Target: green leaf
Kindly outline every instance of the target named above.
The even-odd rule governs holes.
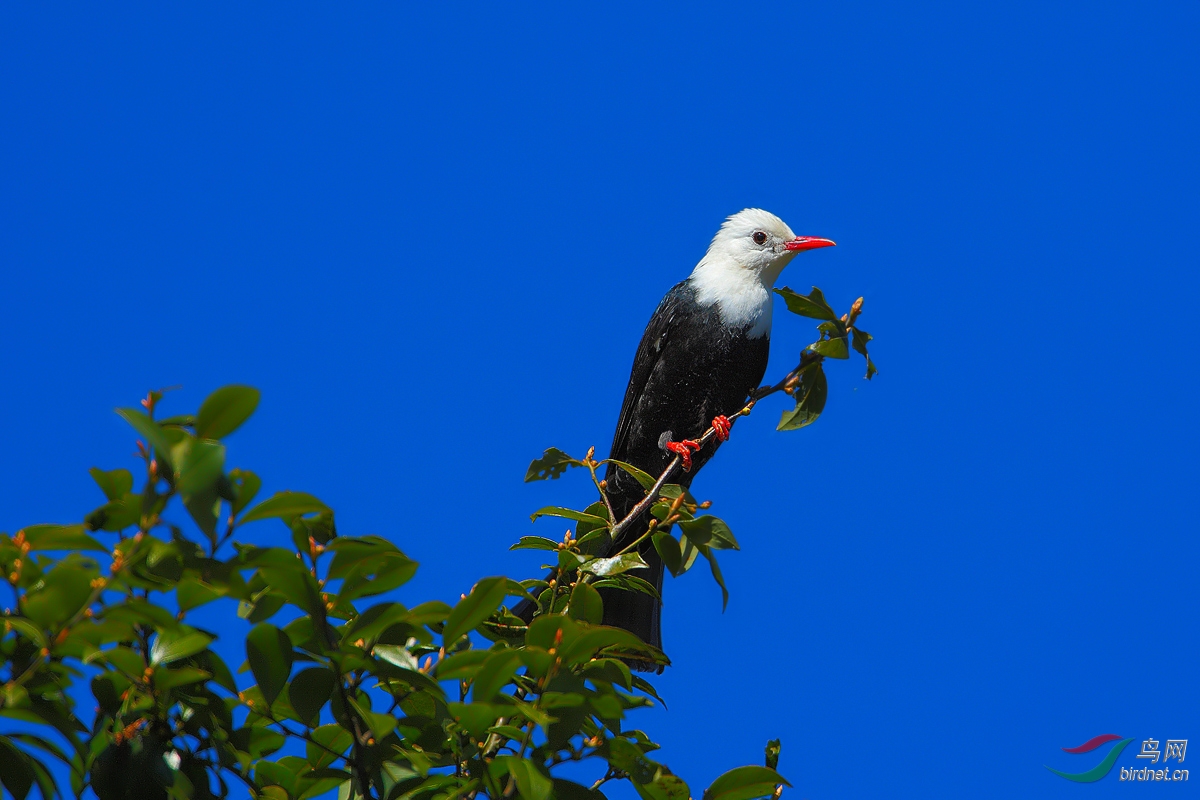
[[[333,511],[327,511],[304,517],[294,517],[290,519],[293,535],[293,540],[302,553],[307,551],[309,537],[321,545],[329,544],[337,535]]]
[[[323,796],[342,785],[348,785],[352,778],[351,773],[341,769],[319,769],[301,773],[298,780],[298,800],[306,800]],[[397,767],[394,762],[385,762],[383,766],[384,771]]]
[[[235,748],[248,754],[251,760],[257,760],[262,757],[276,751],[286,743],[286,739],[282,734],[265,727],[248,725],[232,732],[229,736],[229,744]]]
[[[593,515],[561,507],[549,506],[541,509],[531,515],[531,520],[535,520],[540,517],[547,516],[563,518],[581,522],[585,522],[591,525],[599,527],[605,527],[609,524],[607,520]]]
[[[722,593],[723,600],[722,611],[726,609],[729,597],[729,593],[726,586],[715,555],[710,547],[706,546],[697,546],[701,554],[708,560],[713,578],[720,588]]]
[[[31,641],[40,649],[47,644],[45,635],[43,631],[39,626],[29,619],[25,619],[20,617],[6,616],[3,619],[4,625],[10,627]]]
[[[827,381],[821,363],[810,365],[802,374],[801,381],[797,386],[793,395],[796,400],[795,410],[783,412],[776,430],[795,430],[807,426],[816,420],[824,409],[828,392]]]
[[[772,739],[767,744],[765,750],[765,763],[766,767],[773,770],[777,769],[781,748],[780,739]]]
[[[589,661],[583,665],[582,675],[594,681],[601,680],[618,685],[627,690],[632,692],[632,674],[628,665],[618,659],[606,658],[600,658]]]
[[[378,595],[401,586],[413,577],[419,565],[399,552],[389,552],[380,554],[357,566],[345,577],[339,593],[341,600],[346,602],[363,597]]]
[[[330,543],[327,549],[335,555],[329,567],[328,578],[333,579],[346,576],[355,570],[363,563],[376,558],[393,554],[403,555],[393,542],[378,536],[370,535],[359,537],[340,537]]]
[[[486,738],[488,729],[494,725],[496,720],[508,715],[511,707],[478,702],[466,703],[451,702],[446,705],[450,714],[476,741],[482,741]]]
[[[660,532],[652,535],[651,539],[654,546],[666,566],[673,576],[677,577],[686,571],[679,542],[670,533]]]
[[[320,710],[329,699],[335,686],[335,675],[326,667],[311,667],[298,673],[288,685],[288,697],[290,702],[300,719],[309,727],[315,726],[319,718]]]
[[[161,632],[157,637],[151,649],[150,658],[152,664],[157,666],[168,664],[204,651],[215,637],[201,631],[188,628],[184,626],[177,630]]]
[[[176,597],[180,611],[188,611],[224,596],[228,591],[225,587],[210,585],[197,578],[188,578],[181,580],[177,586]]]
[[[792,786],[772,768],[757,766],[743,766],[731,770],[718,777],[704,793],[703,800],[748,800],[773,794],[776,785]]]
[[[471,681],[491,655],[489,650],[464,650],[446,657],[437,664],[435,671],[436,676],[439,681],[450,680],[462,680]]]
[[[596,589],[605,588],[617,588],[628,591],[638,591],[660,599],[660,594],[653,585],[641,578],[626,573],[594,581],[591,585]]]
[[[592,557],[601,555],[609,550],[611,543],[611,536],[609,532],[609,514],[605,502],[597,501],[585,508],[584,512],[600,522],[582,521],[577,524],[574,535],[578,549],[584,554]]]
[[[609,763],[614,767],[626,773],[634,784],[643,785],[652,782],[658,771],[659,765],[646,757],[641,748],[626,739],[618,737],[607,741]]]
[[[44,575],[40,588],[27,594],[22,608],[23,614],[44,629],[52,629],[70,619],[79,611],[92,595],[91,581],[98,576],[96,571],[60,563]]]
[[[568,609],[568,614],[574,619],[595,624],[601,624],[603,617],[603,604],[599,591],[586,583],[578,582],[571,593]]]
[[[419,668],[418,662],[410,650],[403,646],[397,645],[376,644],[372,650],[373,655],[387,663],[412,672],[417,672]]]
[[[810,318],[828,320],[837,320],[838,316],[825,300],[821,291],[815,286],[807,296],[796,293],[788,287],[774,289],[774,292],[784,298],[790,312]]]
[[[312,740],[306,745],[306,758],[311,766],[316,769],[324,768],[335,762],[340,754],[345,753],[353,743],[353,736],[351,732],[336,724],[321,725],[312,731],[310,735]]]
[[[680,547],[683,561],[682,568],[682,573],[690,570],[694,564],[699,554],[699,550],[700,546],[695,544],[685,535],[681,533],[680,538]]]
[[[299,492],[285,492],[278,493],[259,504],[247,512],[240,521],[241,524],[274,517],[288,517],[331,510],[322,502],[310,494]]]
[[[598,576],[607,577],[620,574],[631,569],[642,567],[648,567],[648,565],[636,551],[608,558],[594,559],[589,561],[581,566],[581,570]]]
[[[599,791],[562,778],[552,778],[553,788],[553,797],[557,800],[604,800],[605,796]]]
[[[63,749],[54,743],[37,735],[20,733],[15,733],[10,735],[10,740],[14,740],[22,743],[29,747],[34,747],[55,757],[69,767],[72,760]],[[48,798],[54,795],[43,792],[44,797]]]
[[[409,620],[413,625],[428,625],[446,621],[453,609],[447,604],[441,601],[428,601],[410,609]]]
[[[708,545],[716,549],[740,549],[726,523],[720,519],[710,515],[706,515],[690,520],[682,520],[676,523],[692,543]]]
[[[30,763],[31,759],[7,741],[5,737],[0,737],[0,784],[10,792],[14,800],[25,800],[34,782],[34,773]]]
[[[529,482],[550,479],[557,479],[565,472],[568,467],[578,467],[583,466],[583,462],[576,460],[557,448],[550,448],[544,451],[543,457],[532,461],[527,471],[524,481]]]
[[[202,490],[184,495],[183,502],[186,509],[197,526],[215,546],[217,539],[216,532],[220,506],[220,502],[216,487],[210,484]]]
[[[273,592],[282,595],[289,602],[303,609],[312,615],[320,615],[324,607],[316,581],[299,559],[291,558],[286,563],[276,567],[261,567],[258,572]]]
[[[158,669],[153,672],[153,687],[158,691],[165,691],[178,687],[202,682],[212,677],[211,673],[205,670],[194,667],[182,667],[174,669]]]
[[[178,630],[180,626],[173,613],[167,609],[139,598],[131,598],[119,604],[106,607],[103,611],[103,618],[123,621],[133,624],[141,624],[161,630]]]
[[[553,785],[549,777],[543,774],[531,761],[513,756],[498,756],[495,760],[503,762],[512,778],[516,783],[518,796],[524,800],[550,800],[553,796]]]
[[[848,358],[848,350],[845,338],[837,337],[820,341],[810,345],[807,349],[819,355],[836,359],[844,359]]]
[[[253,624],[269,619],[283,607],[287,601],[283,595],[266,590],[255,595],[252,601],[239,603],[238,616]]]
[[[235,517],[252,502],[261,487],[261,480],[254,472],[235,468],[229,472],[228,476],[232,484],[234,497],[231,506]]]
[[[268,704],[272,704],[286,685],[294,657],[291,641],[285,632],[268,623],[259,623],[248,633],[246,640],[247,655],[251,670]]]
[[[530,536],[522,536],[517,543],[511,546],[509,550],[528,549],[534,549],[552,551],[557,551],[559,548],[559,543],[544,537]]]
[[[260,391],[249,386],[229,385],[217,389],[204,400],[195,418],[195,431],[198,438],[221,439],[229,435],[248,419],[256,409],[260,399]]]
[[[508,594],[508,579],[504,577],[488,577],[480,580],[472,590],[470,594],[456,605],[447,620],[443,632],[443,640],[447,648],[451,647],[460,637],[470,632],[493,613]]]
[[[650,647],[634,634],[621,628],[602,626],[592,626],[581,630],[576,636],[569,638],[565,637],[559,651],[564,663],[571,665],[582,663],[592,658],[599,652],[608,648],[615,647],[623,651],[634,650],[641,651]]]
[[[866,379],[870,380],[878,372],[868,354],[867,345],[873,338],[872,335],[855,327],[852,331],[852,345],[856,351],[863,355],[866,361],[867,365]]]
[[[263,788],[257,793],[259,800],[290,800],[296,789],[296,777],[295,773],[282,764],[263,760],[254,765],[254,782]],[[278,788],[280,792],[271,791]]]
[[[529,626],[526,635],[526,646],[546,650],[569,643],[578,634],[579,628],[578,624],[566,616],[556,614],[536,618]]]
[[[867,344],[873,339],[872,335],[855,327],[852,331],[852,345],[855,350],[865,357],[868,355]]]
[[[94,550],[108,552],[109,548],[103,545],[85,533],[84,524],[68,525],[41,524],[24,527],[25,540],[33,551],[58,550]]]
[[[654,780],[648,785],[640,787],[640,794],[653,800],[688,800],[691,796],[689,787],[682,779],[670,773],[663,768],[656,775]]]
[[[184,496],[212,488],[223,472],[225,457],[225,446],[216,440],[194,438],[187,434],[172,448],[172,460],[175,470],[177,490]]]
[[[143,495],[130,492],[116,500],[110,501],[84,518],[87,527],[93,530],[101,529],[112,532],[116,532],[137,524],[141,517]]]
[[[521,663],[521,656],[519,652],[512,650],[493,651],[475,676],[472,697],[473,702],[490,702],[510,680]]]
[[[642,470],[628,463],[614,459],[609,459],[604,463],[612,463],[636,479],[643,489],[648,490],[652,488],[658,480]]]
[[[118,408],[115,412],[133,427],[164,462],[168,461],[171,450],[171,441],[160,426],[148,416],[137,409],[129,408]]]
[[[845,338],[848,330],[846,324],[843,320],[839,319],[831,322],[825,322],[818,326],[818,330],[828,338]]]
[[[666,709],[667,705],[663,699],[649,682],[637,675],[632,675],[633,686],[656,700]]]
[[[133,480],[131,473],[127,470],[119,469],[105,472],[94,466],[88,471],[109,501],[117,500],[132,490]]]
[[[402,604],[385,602],[372,605],[356,616],[345,630],[342,641],[353,641],[359,639],[372,641],[392,626],[402,622],[408,622],[409,612]]]
[[[574,570],[589,559],[585,556],[570,550],[559,550],[557,560],[559,568],[568,572]]]

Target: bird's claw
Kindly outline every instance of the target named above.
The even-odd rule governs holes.
[[[684,440],[677,442],[667,442],[664,447],[669,451],[675,453],[680,457],[682,465],[685,472],[690,472],[692,465],[692,452],[700,450],[701,444],[694,440]]]
[[[722,414],[713,419],[711,425],[719,442],[727,441],[729,437],[732,423],[730,419]]]

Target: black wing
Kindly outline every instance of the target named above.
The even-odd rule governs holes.
[[[610,451],[610,457],[627,461],[628,453],[627,448],[635,409],[649,380],[667,347],[673,329],[679,317],[694,308],[693,291],[686,281],[678,284],[667,293],[652,316],[639,343]],[[609,474],[614,470],[610,467]]]

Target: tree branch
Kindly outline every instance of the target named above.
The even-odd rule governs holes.
[[[748,416],[756,404],[767,396],[782,391],[787,391],[796,385],[802,372],[812,365],[823,360],[824,356],[805,350],[798,365],[774,386],[761,387],[751,392],[745,406],[733,414],[727,415],[731,421],[740,417]],[[677,454],[660,475],[653,486],[647,492],[645,498],[636,505],[627,516],[613,526],[609,534],[614,539],[626,531],[631,524],[656,502],[663,487],[680,466],[682,460]],[[715,429],[710,426],[697,440],[703,448],[716,434]],[[638,541],[645,539],[644,534]]]

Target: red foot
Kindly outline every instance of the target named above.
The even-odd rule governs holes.
[[[723,442],[728,440],[732,423],[725,415],[719,415],[713,419],[711,425],[714,430],[717,440]]]
[[[692,464],[691,458],[692,452],[700,450],[700,445],[697,441],[691,440],[683,440],[678,442],[667,442],[665,446],[668,451],[673,452],[679,455],[681,459],[683,468],[685,472],[690,472]]]

